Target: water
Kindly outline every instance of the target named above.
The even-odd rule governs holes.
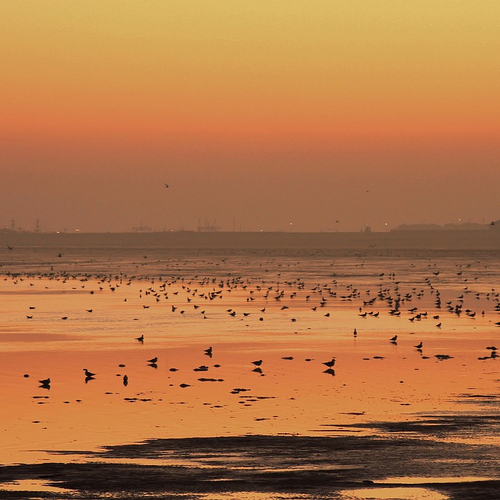
[[[382,256],[266,255],[166,254],[159,249],[118,250],[94,249],[68,249],[60,258],[49,250],[23,249],[3,261],[0,289],[0,385],[2,397],[0,461],[5,464],[46,462],[54,458],[51,453],[69,452],[56,457],[70,462],[85,460],[79,452],[96,450],[101,446],[138,442],[144,439],[199,436],[278,435],[339,436],[352,435],[411,436],[438,441],[498,445],[498,422],[491,416],[498,413],[499,362],[492,347],[499,346],[499,297],[500,265],[493,253],[457,254]],[[334,357],[336,362],[331,371],[323,364]],[[84,368],[97,375],[85,381]],[[49,388],[40,386],[39,380],[50,378]],[[485,475],[471,465],[472,475]],[[466,419],[467,424],[457,425],[455,419]],[[252,362],[263,360],[258,370]],[[146,360],[159,358],[154,366]],[[212,346],[211,358],[204,352]]]

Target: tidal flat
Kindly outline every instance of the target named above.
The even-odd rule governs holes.
[[[1,393],[0,498],[302,498],[307,499],[430,498],[496,498],[500,479],[499,396],[500,252],[495,250],[323,249],[301,248],[163,248],[159,246],[38,246],[29,244],[0,249],[0,381]]]

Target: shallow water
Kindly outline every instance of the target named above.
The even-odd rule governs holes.
[[[267,255],[167,255],[159,249],[119,250],[69,249],[60,257],[47,249],[23,249],[4,256],[0,286],[0,385],[2,397],[0,463],[52,461],[45,451],[86,451],[105,445],[129,443],[151,438],[260,434],[273,435],[410,435],[446,441],[499,444],[497,419],[489,418],[498,414],[499,362],[492,347],[498,344],[500,263],[486,252],[466,258],[462,255],[415,256],[340,256],[302,255],[271,257]],[[451,425],[456,418],[481,418],[462,425]],[[51,377],[50,388],[41,387],[37,381]],[[333,358],[337,361],[330,372],[323,363]],[[391,314],[398,296],[400,316]],[[97,375],[85,381],[84,367]],[[82,456],[67,454],[63,460],[82,460]],[[157,356],[156,367],[146,361]],[[258,371],[252,361],[263,360]],[[203,352],[212,346],[212,358]],[[438,291],[442,306],[435,306]],[[472,475],[482,472],[471,465]],[[144,334],[144,343],[135,339]]]

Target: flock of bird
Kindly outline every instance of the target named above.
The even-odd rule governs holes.
[[[464,308],[465,298],[487,301],[493,304],[490,313],[500,313],[500,294],[493,289],[487,292],[474,291],[468,282],[458,297],[444,302],[438,289],[440,271],[435,271],[420,282],[421,287],[404,285],[397,279],[395,272],[371,275],[372,285],[368,290],[361,290],[362,285],[351,283],[343,284],[336,278],[311,284],[305,279],[285,279],[280,272],[275,275],[273,280],[240,276],[195,276],[187,278],[180,275],[167,277],[130,276],[124,273],[114,275],[104,274],[54,272],[47,273],[6,273],[4,280],[12,280],[15,285],[26,281],[33,287],[39,280],[47,289],[49,281],[54,280],[66,284],[71,283],[73,289],[87,290],[91,294],[108,291],[114,293],[137,282],[143,283],[133,306],[148,309],[154,305],[168,302],[168,309],[172,314],[185,315],[197,314],[199,319],[208,320],[221,317],[221,307],[211,307],[225,298],[230,298],[232,307],[225,309],[228,318],[248,322],[254,318],[260,323],[264,321],[269,311],[294,324],[303,323],[308,309],[314,314],[322,313],[325,318],[334,317],[335,311],[330,305],[337,303],[360,303],[357,307],[359,321],[380,318],[383,313],[397,318],[407,314],[410,323],[424,321],[431,317],[436,321],[435,328],[440,330],[445,320],[442,316],[443,310],[457,318],[463,314],[473,321],[477,316],[485,317],[485,310],[476,311],[470,308]],[[328,368],[325,372],[335,376],[336,356],[321,363]],[[484,360],[497,358],[497,347],[493,345],[485,347],[490,351],[489,356],[482,356],[477,359]],[[421,308],[424,296],[433,301],[431,314]],[[255,372],[262,373],[263,359],[250,361]],[[29,305],[28,321],[36,321],[37,306]],[[85,383],[95,379],[96,374],[84,368]],[[51,389],[51,378],[39,380],[40,388]],[[397,345],[402,333],[391,336],[388,340],[392,345]],[[440,361],[452,358],[449,354],[437,353],[434,357]],[[134,339],[143,345],[146,340],[147,334],[143,333]],[[157,367],[158,357],[154,357],[146,361],[153,368]],[[423,353],[423,340],[413,346],[418,352]],[[213,346],[204,350],[205,355],[213,357]],[[128,386],[129,375],[123,375],[123,385]],[[69,320],[71,312],[60,316],[61,320]],[[353,331],[353,338],[358,338],[359,324]],[[85,308],[86,313],[94,313],[94,306]],[[456,273],[458,280],[462,279],[463,268]],[[242,305],[240,311],[235,307],[238,302]],[[500,326],[500,320],[493,325]],[[298,307],[293,306],[295,300]]]

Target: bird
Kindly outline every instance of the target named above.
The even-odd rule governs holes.
[[[252,361],[252,365],[253,364],[258,367],[260,367],[262,364],[263,360],[259,360],[255,361]]]
[[[415,349],[421,349],[423,346],[423,342],[421,342],[413,347],[417,348]]]
[[[335,364],[336,360],[333,357],[331,361],[323,362],[324,365],[331,369]]]
[[[84,368],[85,375],[87,378],[91,378],[95,377],[96,374],[91,372],[86,368]]]
[[[210,347],[204,350],[205,355],[210,356],[208,357],[212,357],[212,347]]]
[[[138,337],[137,336],[136,340],[142,343],[144,342],[144,335],[142,335]]]
[[[158,360],[158,359],[159,358],[155,357],[146,361],[151,364],[156,364]]]
[[[169,188],[169,184],[167,183],[165,183],[165,188]]]
[[[396,336],[393,336],[390,340],[391,343],[396,343],[397,341],[398,335],[394,335]]]
[[[38,381],[40,382],[40,388],[49,389],[50,389],[50,387],[51,379],[49,378]]]
[[[123,377],[123,385],[126,386],[128,385],[128,377],[129,376],[125,375]]]

